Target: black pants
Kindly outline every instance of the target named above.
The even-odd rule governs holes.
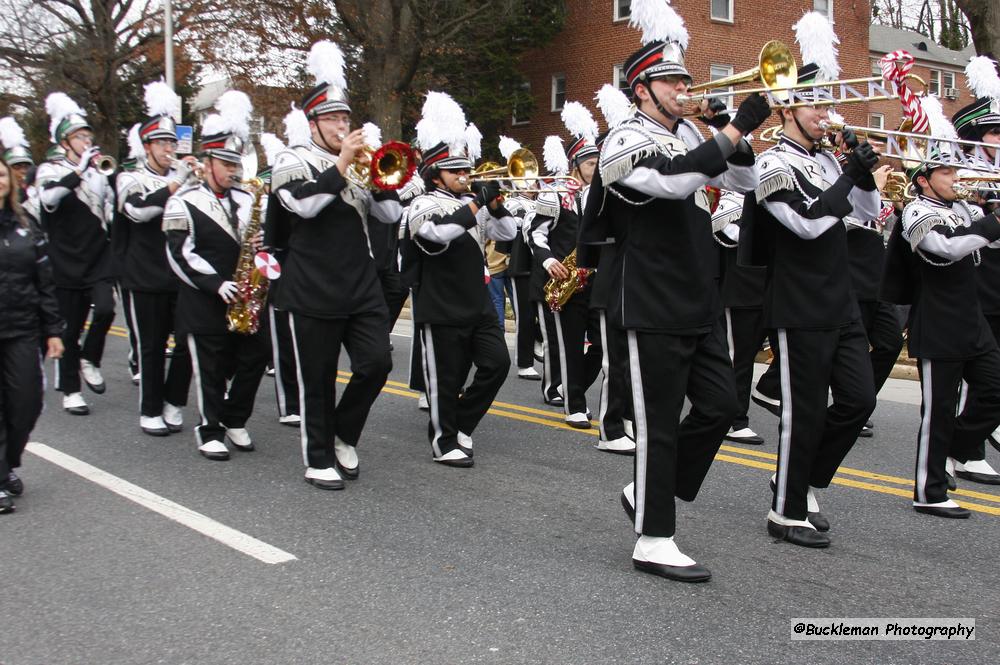
[[[272,304],[268,306],[269,333],[272,356],[272,365],[275,371],[275,390],[279,416],[298,415],[300,411],[299,406],[299,392],[296,363],[289,321],[289,313],[285,311],[276,309]]]
[[[547,304],[535,301],[536,310],[538,314],[538,327],[542,337],[543,355],[543,368],[541,386],[543,401],[547,403],[559,396],[559,390],[562,384],[562,370],[561,366],[557,330],[554,316]]]
[[[177,293],[149,293],[136,291],[130,293],[129,313],[137,332],[140,378],[140,410],[142,416],[153,417],[162,415],[164,402],[177,406],[186,406],[192,372],[189,350],[182,344],[176,344],[170,362],[169,371],[166,371],[166,343],[174,328]]]
[[[57,371],[57,380],[56,389],[66,394],[80,392],[80,360],[87,360],[99,368],[103,354],[107,333],[114,318],[114,306],[113,283],[109,281],[102,281],[82,289],[56,288],[55,292],[61,313],[67,324],[62,338],[65,349],[62,359],[56,361]],[[92,304],[93,306],[91,324],[81,348],[80,340]]]
[[[871,348],[870,352],[875,394],[877,395],[889,377],[903,347],[902,325],[895,305],[886,302],[868,301],[859,303],[863,323]]]
[[[387,268],[378,271],[378,276],[381,284],[382,290],[389,312],[390,332],[399,316],[409,291],[402,286],[400,273],[396,263],[393,259]]]
[[[631,398],[630,379],[628,368],[628,347],[627,336],[623,330],[612,325],[608,325],[605,310],[597,310],[601,340],[603,377],[598,417],[601,441],[611,441],[625,436],[624,419],[634,420]]]
[[[536,308],[532,306],[529,296],[530,275],[509,277],[514,296],[512,300],[516,326],[514,362],[519,369],[531,368],[534,364],[534,344],[537,334]]]
[[[5,482],[7,476],[11,470],[21,465],[21,457],[32,430],[42,410],[43,376],[40,340],[36,335],[0,339],[0,482]]]
[[[334,446],[335,438],[351,446],[357,446],[370,410],[386,381],[392,365],[389,343],[388,317],[386,310],[379,309],[340,319],[322,319],[294,313],[289,316],[298,373],[303,461],[308,468],[325,469],[335,466]],[[338,365],[342,345],[350,357],[352,375],[338,403],[336,397]]]
[[[692,502],[697,494],[737,410],[733,373],[720,324],[707,334],[682,336],[627,330],[628,357],[635,417],[636,450],[635,469],[636,532],[642,535],[665,537],[673,536],[676,528],[675,497]],[[684,419],[680,419],[686,395],[691,401],[691,410]]]
[[[138,337],[137,327],[133,319],[131,302],[132,292],[119,283],[117,286],[117,290],[123,311],[123,315],[128,333],[129,350],[128,355],[128,365],[130,372],[133,376],[139,373],[139,360]]]
[[[420,335],[423,341],[425,378],[430,409],[429,437],[435,458],[456,449],[458,431],[471,436],[489,408],[506,377],[511,364],[509,353],[492,304],[488,303],[476,324],[465,326],[455,326],[425,323],[420,326]],[[470,371],[474,365],[476,369],[471,385],[462,390]]]
[[[985,439],[1000,423],[1000,351],[993,351],[965,360],[918,360],[922,391],[921,420],[918,439],[914,500],[921,503],[938,503],[946,500],[945,457],[950,456],[963,463],[976,458]],[[968,383],[968,397],[960,415],[956,417],[961,381]]]
[[[779,364],[782,415],[780,420],[776,488],[771,509],[788,519],[805,520],[807,516],[807,492],[809,487],[827,488],[841,463],[855,442],[864,424],[875,408],[875,397],[867,337],[859,320],[844,327],[824,330],[780,329],[775,332],[778,350],[774,360]],[[832,392],[833,402],[829,405],[828,395]]]
[[[560,311],[553,313],[554,325],[558,347],[561,382],[564,388],[564,410],[566,414],[587,413],[586,391],[596,379],[601,370],[603,359],[603,351],[601,347],[600,320],[596,310],[590,310],[587,303],[589,298],[587,293],[580,293],[570,298]],[[591,343],[588,349],[584,343],[589,339]]]
[[[422,341],[419,326],[416,322],[415,298],[411,296],[411,317],[412,325],[409,364],[408,386],[413,390],[424,393],[428,392],[425,383],[423,351]]]
[[[748,413],[755,358],[767,336],[763,328],[763,313],[761,309],[748,309],[726,308],[723,314],[729,354],[734,370],[737,399],[739,411],[731,426],[734,431],[749,427]]]
[[[961,462],[986,460],[986,441],[982,441],[973,449],[966,449],[957,452],[967,458],[959,460]],[[987,321],[996,340],[1000,340],[1000,315],[984,315]],[[965,401],[967,402],[969,397],[968,392],[968,386],[967,384],[962,387],[966,394]],[[971,398],[976,399],[974,390]]]
[[[252,413],[257,390],[266,368],[268,349],[263,334],[245,335],[234,333],[218,334],[188,334],[187,339],[197,391],[201,423],[194,428],[197,444],[201,445],[209,441],[222,441],[227,428],[243,428]]]

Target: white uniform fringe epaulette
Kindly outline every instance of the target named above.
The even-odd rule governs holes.
[[[450,215],[467,203],[451,196],[437,195],[433,192],[416,197],[407,209],[408,215],[407,222],[411,239],[416,243],[429,255],[434,255],[442,253],[447,250],[447,245],[439,251],[429,251],[421,245],[418,235],[421,227],[433,217]]]
[[[398,191],[398,195],[400,202],[404,204],[418,196],[423,195],[426,191],[424,180],[419,176],[414,175]]]
[[[163,215],[162,228],[163,232],[176,231],[185,231],[189,233],[193,232],[193,223],[183,197],[186,192],[178,191],[168,199]]]
[[[629,174],[640,161],[649,157],[666,153],[665,146],[650,132],[646,129],[638,118],[631,118],[610,131],[603,143],[599,163],[600,174],[605,187],[612,185]]]
[[[760,183],[755,191],[758,203],[774,193],[783,190],[791,191],[797,189],[795,178],[786,159],[789,152],[778,145],[761,153],[757,160],[757,164],[760,175]]]
[[[712,215],[712,228],[713,234],[717,234],[729,225],[737,222],[741,219],[743,211],[744,195],[730,191],[724,191],[714,213]],[[734,247],[739,243],[727,244],[717,237],[716,240],[727,247]]]
[[[276,191],[288,183],[297,180],[312,180],[312,172],[302,153],[309,152],[308,146],[297,146],[284,149],[275,157],[275,161],[272,167],[271,184],[272,191]]]
[[[911,250],[933,265],[943,266],[950,265],[953,261],[931,259],[917,248],[920,243],[933,228],[942,224],[955,228],[967,225],[983,216],[981,211],[976,206],[970,206],[963,201],[955,201],[952,207],[938,206],[918,198],[905,205],[901,215],[901,232],[903,239],[909,243]]]
[[[560,196],[558,192],[552,191],[544,191],[538,194],[535,204],[534,214],[550,217],[554,220],[558,220],[561,208]]]

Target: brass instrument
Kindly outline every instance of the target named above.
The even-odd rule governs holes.
[[[529,149],[521,148],[512,153],[505,167],[492,162],[487,162],[481,165],[467,178],[467,182],[501,181],[511,183],[513,187],[501,188],[504,194],[552,192],[563,193],[579,190],[584,184],[574,176],[539,176],[540,167],[537,159]],[[542,184],[550,182],[550,186],[530,188],[526,186],[532,182]],[[560,186],[555,183],[566,182],[566,186]],[[525,187],[517,185],[521,182]]]
[[[915,199],[916,195],[910,180],[904,172],[894,171],[889,174],[881,193],[883,199],[892,202],[900,202],[904,203]]]
[[[199,163],[195,163],[194,167],[191,174],[192,177],[200,182],[204,180],[204,167]],[[170,168],[176,170],[178,164],[187,160],[185,160],[175,158],[170,161]]]
[[[256,250],[254,246],[262,225],[262,200],[266,190],[266,184],[259,178],[254,177],[241,183],[253,192],[254,196],[250,219],[242,239],[239,258],[233,280],[238,285],[235,300],[228,305],[226,317],[229,331],[249,335],[256,334],[260,326],[260,316],[265,306],[269,284],[269,279],[256,268],[255,261]]]
[[[417,158],[411,146],[401,141],[390,141],[375,149],[366,146],[362,149],[348,168],[346,178],[354,184],[362,189],[385,191],[398,190],[408,182],[416,170]],[[344,140],[345,135],[340,135],[339,139]]]
[[[569,272],[569,276],[560,280],[551,277],[544,287],[545,300],[552,312],[559,312],[574,294],[584,289],[590,273],[589,269],[578,269],[577,264],[576,249],[574,248],[561,263]]]
[[[111,176],[118,168],[118,164],[116,159],[111,156],[99,153],[94,155],[91,161],[92,166],[96,169],[98,173],[104,176]]]

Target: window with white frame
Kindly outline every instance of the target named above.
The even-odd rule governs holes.
[[[613,80],[616,87],[627,95],[630,95],[630,87],[627,78],[624,73],[624,64],[616,64],[613,69]]]
[[[712,20],[729,22],[733,22],[734,5],[733,0],[710,0],[710,16]]]
[[[565,84],[566,82],[564,74],[553,74],[551,81],[551,111],[561,111],[564,107],[566,95]]]
[[[955,99],[958,97],[959,93],[956,86],[956,77],[955,72],[949,71],[942,71],[941,82],[941,95],[946,98],[951,99]]]
[[[833,17],[833,0],[813,0],[813,9],[818,12],[828,17],[832,23]]]
[[[530,82],[523,82],[520,87],[522,92],[521,98],[524,104],[519,104],[515,103],[514,109],[512,110],[511,125],[522,125],[530,123],[530,117],[527,110],[530,104],[531,95]]]
[[[623,20],[631,17],[631,0],[612,0],[613,4],[614,20]]]
[[[884,129],[884,114],[878,113],[870,113],[868,117],[868,126],[873,128],[880,129]]]
[[[718,65],[714,64],[710,66],[710,81],[715,81],[730,76],[734,73],[734,69],[732,65]],[[728,87],[711,89],[709,93],[716,93],[733,92],[733,87],[729,86]],[[733,95],[718,98],[725,103],[727,107],[733,107]]]
[[[939,70],[935,70],[931,69],[928,81],[928,88],[927,93],[932,95],[939,96],[941,95],[941,84],[942,72]]]
[[[871,68],[870,72],[872,76],[881,76],[882,74],[880,62],[880,58],[871,58]]]

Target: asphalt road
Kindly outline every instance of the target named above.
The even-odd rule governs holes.
[[[14,514],[0,517],[0,555],[4,580],[0,664],[503,663],[987,663],[999,662],[1000,576],[996,563],[1000,529],[1000,489],[963,483],[954,497],[975,510],[971,520],[953,521],[915,514],[909,506],[919,395],[916,383],[892,380],[875,413],[876,437],[859,442],[820,504],[832,523],[833,547],[817,552],[772,541],[765,528],[778,423],[754,405],[750,424],[769,440],[763,447],[725,445],[696,503],[680,505],[677,539],[683,550],[714,571],[709,584],[685,585],[635,572],[629,560],[635,536],[618,502],[619,489],[631,479],[632,461],[593,450],[596,434],[564,428],[558,411],[542,406],[537,384],[510,377],[476,435],[476,467],[465,471],[432,463],[424,414],[416,409],[416,395],[405,388],[409,326],[403,322],[394,337],[396,369],[372,413],[360,450],[361,478],[342,492],[320,492],[303,482],[298,431],[278,425],[271,378],[265,378],[250,427],[258,449],[219,464],[198,456],[189,425],[197,415],[189,405],[184,432],[165,439],[146,437],[138,428],[138,390],[127,380],[124,339],[110,338],[104,370],[110,388],[104,396],[87,394],[93,414],[83,419],[62,412],[58,394],[51,392],[33,440],[288,553],[295,559],[269,565],[32,453],[21,471],[28,489]],[[791,641],[790,619],[797,617],[948,617],[976,619],[976,641]]]

